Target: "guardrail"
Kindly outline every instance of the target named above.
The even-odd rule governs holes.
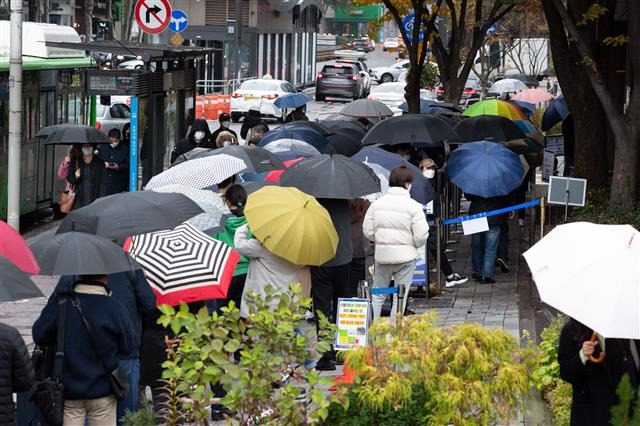
[[[206,95],[215,94],[213,93],[228,95],[232,94],[242,83],[248,80],[255,79],[258,77],[253,76],[239,79],[223,80],[196,80],[196,89],[198,92],[202,91],[202,94]]]

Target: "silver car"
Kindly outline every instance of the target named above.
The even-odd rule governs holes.
[[[130,110],[129,106],[123,103],[114,103],[109,106],[98,104],[96,110],[96,128],[101,129],[106,135],[111,129],[115,128],[119,129],[122,136],[130,126]]]

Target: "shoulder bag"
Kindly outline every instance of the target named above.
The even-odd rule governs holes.
[[[75,201],[76,194],[75,193],[75,186],[70,184],[65,192],[61,192],[59,201],[60,209],[61,213],[67,214],[71,212],[73,208]],[[79,162],[76,158],[76,171],[79,167]]]
[[[80,315],[89,339],[89,343],[96,354],[107,376],[109,387],[112,393],[118,401],[124,400],[128,393],[129,389],[129,383],[127,375],[119,365],[113,368],[108,368],[103,359],[94,342],[91,331],[91,327],[81,308],[80,300],[74,295],[71,300],[71,303]]]

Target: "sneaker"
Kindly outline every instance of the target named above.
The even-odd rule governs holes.
[[[492,284],[497,282],[492,278],[484,277],[483,277],[478,281],[481,284]]]
[[[510,268],[504,259],[500,258],[497,258],[496,263],[496,265],[500,267],[501,271],[504,273],[508,273],[510,272]]]
[[[228,416],[231,414],[229,410],[225,407],[221,405],[217,404],[216,404],[212,406],[211,413],[211,417],[212,421],[221,421],[226,419],[226,416]]]
[[[328,357],[321,357],[318,361],[315,366],[316,371],[334,371],[336,370],[336,366],[334,361]]]
[[[524,219],[518,219],[518,223],[520,227],[523,227],[525,222],[524,223]]]
[[[305,317],[306,321],[310,322],[314,322],[315,317],[313,311],[309,310],[306,310],[305,313]]]
[[[462,276],[457,273],[455,273],[445,279],[445,287],[452,287],[456,285],[464,283],[468,281],[468,279],[466,276]]]
[[[472,273],[472,278],[477,281],[483,280],[482,279],[483,277],[479,275],[473,274]]]

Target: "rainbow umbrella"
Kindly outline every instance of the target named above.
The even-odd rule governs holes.
[[[496,99],[491,99],[478,102],[473,105],[463,112],[463,115],[471,117],[482,115],[493,115],[502,116],[514,120],[526,120],[527,118],[519,108],[508,102]]]

